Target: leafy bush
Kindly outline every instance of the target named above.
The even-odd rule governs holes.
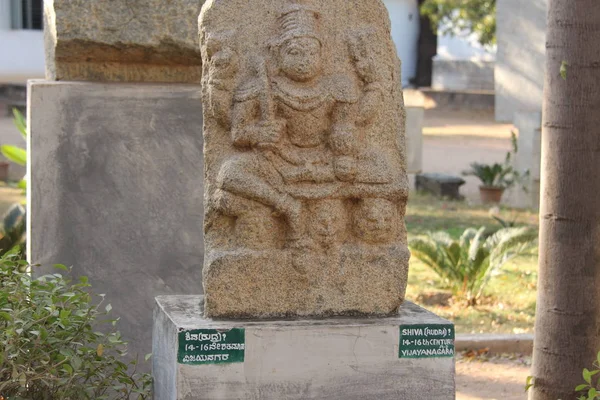
[[[600,352],[598,352],[596,361],[593,365],[595,369],[589,370],[585,367],[582,374],[585,382],[584,384],[578,385],[575,389],[576,392],[581,392],[585,393],[578,397],[578,400],[593,400],[600,399],[600,380],[593,377],[600,372]],[[594,383],[594,379],[596,382]]]
[[[480,179],[483,185],[483,186],[490,187],[507,188],[513,185],[513,181],[512,177],[513,173],[513,168],[510,166],[497,163],[491,164],[485,164],[474,162],[470,164],[471,169],[463,172],[463,175],[468,176],[474,176]]]
[[[442,33],[446,34],[449,33],[460,36],[464,36],[475,34],[478,40],[481,44],[490,46],[496,43],[496,0],[425,0],[421,8],[421,13],[429,17],[435,28],[442,28]]]
[[[5,157],[11,161],[21,166],[25,166],[27,162],[27,153],[26,149],[20,147],[9,145],[0,145],[0,150]],[[25,118],[19,110],[15,108],[13,110],[14,120],[13,118],[14,123],[21,134],[24,140],[27,140],[27,128]]]
[[[128,364],[122,361],[126,353],[126,345],[114,327],[117,321],[110,321],[105,317],[111,310],[110,305],[103,305],[103,297],[96,305],[87,291],[90,286],[86,277],[81,277],[79,283],[73,283],[59,273],[33,279],[30,273],[31,266],[10,254],[0,258],[0,396],[12,400],[26,400],[139,399],[150,399],[151,379],[149,375],[136,373],[137,360]],[[110,322],[105,330],[109,333],[95,331],[100,322]],[[56,266],[66,271],[65,266]]]
[[[14,253],[24,255],[25,251],[26,229],[26,213],[25,209],[22,205],[17,203],[12,205],[3,216],[0,225],[0,256],[9,253]]]
[[[484,228],[477,229],[471,228],[464,231],[459,240],[454,239],[447,233],[442,231],[415,238],[409,241],[409,247],[413,256],[422,261],[441,277],[452,289],[454,294],[466,299],[469,305],[475,305],[492,275],[497,272],[510,260],[522,254],[529,249],[537,237],[537,232],[527,227],[504,228],[491,235],[487,235]]]
[[[18,252],[24,256],[26,233],[26,212],[22,204],[16,203],[1,217],[0,224],[0,256],[10,252]],[[24,148],[8,145],[1,145],[0,151],[6,158],[15,163],[20,165],[25,166],[27,162],[27,153]],[[27,130],[25,118],[17,108],[13,109],[14,119],[14,123],[25,140],[27,139]],[[17,185],[21,189],[26,190],[26,180],[22,179]]]

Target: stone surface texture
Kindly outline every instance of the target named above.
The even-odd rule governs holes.
[[[449,322],[409,302],[405,302],[394,316],[383,318],[302,320],[250,322],[240,321],[215,321],[202,317],[202,296],[159,296],[156,301],[153,341],[154,400],[245,399],[276,400],[369,400],[373,399],[390,400],[451,400],[455,399],[454,358],[429,358],[413,359],[399,358],[399,325],[426,324],[446,326]],[[177,364],[178,333],[185,330],[206,329],[228,330],[232,328],[245,328],[245,359],[243,363],[192,365]]]
[[[204,0],[102,0],[98,1],[80,0],[45,0],[45,28],[47,80],[115,81],[122,82],[166,82],[199,83],[201,76],[201,59],[198,43],[197,19]]]
[[[200,85],[141,85],[35,81],[29,85],[30,144],[28,218],[28,254],[32,262],[44,265],[37,273],[57,272],[50,265],[60,263],[73,267],[74,276],[88,275],[94,293],[106,295],[106,301],[113,306],[112,316],[120,317],[119,329],[130,343],[130,355],[151,353],[152,312],[155,296],[159,294],[196,294],[201,292],[203,201],[201,113]]]
[[[404,299],[409,255],[403,218],[408,190],[405,155],[404,112],[399,63],[391,37],[389,18],[384,4],[378,0],[284,1],[210,0],[204,4],[200,18],[200,36],[203,64],[203,96],[205,152],[205,257],[203,275],[207,316],[218,318],[265,318],[295,316],[362,315],[391,315]]]

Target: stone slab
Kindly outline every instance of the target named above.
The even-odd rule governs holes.
[[[427,173],[425,174],[417,174],[415,181],[415,186],[417,191],[425,191],[439,197],[446,197],[452,199],[461,199],[462,197],[459,192],[460,187],[467,182],[462,178],[450,175],[437,173]]]
[[[197,19],[204,0],[123,0],[101,1],[77,0],[45,0],[46,79],[56,80],[112,81],[123,82],[166,82],[199,83],[201,78],[201,60],[198,42]]]
[[[217,321],[203,318],[202,296],[159,296],[156,301],[153,341],[153,372],[155,388],[154,400],[214,400],[229,399],[294,400],[363,400],[367,399],[446,400],[455,398],[454,357],[436,358],[399,358],[400,325],[425,324],[435,326],[451,323],[409,302],[404,303],[396,316],[383,318],[262,321]],[[178,334],[199,329],[218,330],[223,334],[233,329],[245,329],[245,356],[243,362],[215,364],[191,365],[178,363]]]
[[[433,58],[432,88],[436,90],[457,91],[484,90],[494,90],[494,68],[495,62],[491,61],[463,59],[464,60],[446,59],[438,56]]]
[[[471,350],[475,351],[484,349],[488,349],[488,354],[517,354],[531,355],[533,351],[533,346],[534,334],[460,334],[456,336],[455,346],[456,352],[468,351]]]
[[[201,292],[203,203],[202,118],[199,85],[142,85],[33,81],[29,85],[29,124],[31,132],[29,147],[28,251],[30,261],[48,266],[58,262],[73,267],[74,276],[87,275],[95,293],[104,293],[113,307],[113,315],[121,318],[119,325],[125,339],[131,341],[131,353],[151,353],[152,310],[155,296],[161,294],[187,294]],[[50,267],[38,272],[49,272]]]

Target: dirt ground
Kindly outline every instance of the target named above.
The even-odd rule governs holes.
[[[529,373],[529,360],[517,359],[499,359],[491,361],[481,361],[479,360],[467,361],[459,359],[456,365],[456,380],[457,400],[477,400],[481,399],[492,400],[523,400],[528,397],[524,390],[526,380]]]

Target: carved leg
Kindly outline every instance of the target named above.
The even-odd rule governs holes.
[[[287,223],[289,228],[286,236],[291,240],[295,240],[302,235],[302,202],[274,188],[278,184],[282,184],[281,179],[277,172],[263,159],[257,160],[257,156],[253,154],[247,154],[231,160],[225,163],[219,175],[219,184],[221,189],[246,199],[252,200],[273,208],[275,212],[283,216]]]

